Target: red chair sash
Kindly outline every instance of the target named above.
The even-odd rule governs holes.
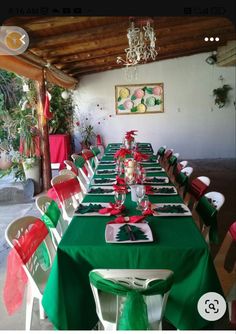
[[[197,178],[193,180],[190,185],[189,192],[198,200],[205,194],[207,189],[208,189],[208,185],[207,185]]]
[[[66,163],[70,168],[71,171],[77,176],[78,176],[78,170],[74,163],[70,161],[66,161]]]
[[[236,241],[236,222],[235,222],[230,226],[229,231],[234,241]]]
[[[48,233],[48,230],[45,224],[39,219],[32,223],[29,230],[25,231],[25,232],[19,239],[14,241],[14,247],[9,253],[7,260],[7,265],[6,278],[4,287],[3,292],[3,297],[6,308],[9,315],[13,314],[22,304],[25,289],[28,279],[22,265],[27,263],[43,240],[44,240]]]
[[[57,184],[56,183],[53,187],[60,201],[60,202],[64,202],[67,199],[73,196],[73,195],[81,192],[81,189],[80,184],[77,178],[73,178]]]
[[[88,151],[82,153],[82,157],[86,160],[89,160],[94,157],[94,155],[92,151],[88,150]]]
[[[164,159],[168,160],[172,155],[174,153],[170,150],[167,150],[164,154]]]

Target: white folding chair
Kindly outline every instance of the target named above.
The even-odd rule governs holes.
[[[165,280],[169,278],[173,275],[173,272],[169,270],[160,270],[138,269],[96,269],[91,271],[96,273],[103,278],[136,290],[144,290],[148,288],[150,283],[159,280]],[[105,330],[117,330],[118,321],[124,304],[125,298],[118,295],[111,294],[96,288],[90,278],[90,282],[96,306],[97,315]],[[160,294],[144,296],[144,300],[147,306],[149,326],[149,329],[162,330],[162,321],[169,292],[169,290],[162,295]]]
[[[61,215],[58,222],[56,227],[50,227],[50,230],[52,234],[52,240],[55,247],[56,250],[57,248],[57,247],[61,240],[62,236],[67,228],[68,226],[68,222],[63,219],[62,214]],[[42,195],[36,198],[36,206],[40,213],[43,215],[45,214],[49,206],[53,200],[49,197],[45,195]]]
[[[80,183],[77,177],[72,175],[66,174],[64,175],[59,175],[52,178],[51,183],[58,196],[63,212],[63,217],[69,224],[72,218],[73,218],[74,212],[78,206],[81,201],[82,203],[83,197],[83,192],[82,194]],[[68,192],[67,189],[67,184],[69,181],[74,183],[77,188],[76,192],[71,193],[71,196],[66,196],[66,198],[64,198],[63,191],[62,187],[60,187],[60,192],[57,186],[57,184],[61,184],[61,182],[64,186],[64,192]],[[74,180],[75,181],[70,181],[70,180]]]
[[[53,260],[55,256],[55,249],[49,234],[48,234],[42,243],[46,248],[49,261],[49,268],[45,268],[40,261],[36,251],[33,254],[26,264],[23,265],[23,268],[27,276],[28,280],[27,288],[26,305],[26,312],[25,329],[28,331],[31,327],[33,307],[33,303],[35,298],[39,301],[39,313],[40,319],[45,319],[45,315],[44,310],[41,303],[44,290],[51,268]],[[14,241],[18,240],[23,234],[29,230],[31,225],[33,225],[35,221],[39,219],[39,218],[32,216],[26,216],[15,220],[10,223],[7,228],[5,232],[5,237],[7,242],[11,248],[14,248]]]

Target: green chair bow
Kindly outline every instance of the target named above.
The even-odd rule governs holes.
[[[163,156],[165,152],[166,149],[164,147],[160,147],[157,153],[157,156]]]
[[[98,147],[93,147],[91,150],[95,156],[96,156],[101,153],[101,152]]]
[[[176,165],[177,163],[177,157],[173,155],[172,155],[168,161],[169,165],[172,166]]]
[[[108,279],[103,278],[98,274],[91,271],[89,274],[89,279],[92,284],[98,289],[104,292],[126,297],[122,311],[118,321],[118,330],[147,330],[149,326],[148,321],[147,305],[144,300],[143,296],[154,295],[160,294],[163,295],[170,290],[173,283],[173,274],[163,280],[156,280],[150,283],[150,286],[143,290],[136,290],[127,286],[125,286],[119,283],[116,283]]]
[[[202,196],[199,201],[196,207],[196,210],[205,225],[209,227],[209,238],[210,242],[217,243],[218,243],[218,239],[217,224],[217,210],[209,201],[205,196]]]
[[[74,162],[77,168],[82,168],[85,164],[86,161],[85,160],[82,156],[78,156]]]
[[[57,225],[61,215],[60,209],[58,207],[57,203],[53,200],[52,200],[44,215],[43,214],[42,219],[48,228],[56,228]]]

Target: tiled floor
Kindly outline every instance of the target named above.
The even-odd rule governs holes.
[[[217,159],[213,160],[189,160],[189,165],[194,168],[193,177],[203,175],[207,176],[212,180],[208,191],[217,191],[222,192],[225,196],[225,203],[219,213],[219,232],[220,242],[222,241],[229,227],[236,219],[236,159]],[[6,260],[9,248],[5,241],[4,232],[7,225],[14,219],[23,215],[33,215],[40,216],[36,208],[34,203],[8,204],[2,201],[0,196],[0,291],[2,291],[4,283],[5,276]],[[2,301],[2,294],[1,292],[0,305],[0,313],[1,317],[0,324],[0,330],[20,330],[24,329],[25,309],[25,302],[22,306],[21,309],[12,316],[8,316]],[[32,329],[48,330],[53,328],[48,320],[38,320],[38,309],[35,303]],[[213,324],[213,329],[218,330],[226,330],[233,329],[230,325],[226,314],[224,317]],[[4,182],[0,180],[0,194],[1,196],[1,189],[9,185],[9,182]],[[214,257],[220,247],[217,245],[212,248],[212,256]],[[163,329],[174,329],[172,326],[165,322],[163,324]],[[21,185],[17,184],[11,184],[11,186],[16,186],[20,189],[22,189]],[[57,173],[54,170],[54,175]]]

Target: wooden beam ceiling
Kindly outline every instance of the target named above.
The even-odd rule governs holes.
[[[77,79],[83,75],[119,68],[123,66],[116,63],[117,56],[125,57],[125,50],[128,46],[127,35],[127,29],[129,25],[129,17],[102,16],[98,17],[72,16],[74,17],[16,17],[8,19],[4,24],[13,25],[19,25],[29,33],[30,39],[29,49],[31,57],[34,55],[38,60],[40,59],[44,62],[52,64],[56,68]],[[216,50],[218,46],[224,45],[229,40],[236,39],[234,26],[227,18],[221,17],[208,17],[153,17],[155,30],[157,39],[157,44],[160,48],[156,61]],[[212,36],[221,38],[219,42],[205,42],[203,38]],[[136,20],[141,18],[135,17]]]

